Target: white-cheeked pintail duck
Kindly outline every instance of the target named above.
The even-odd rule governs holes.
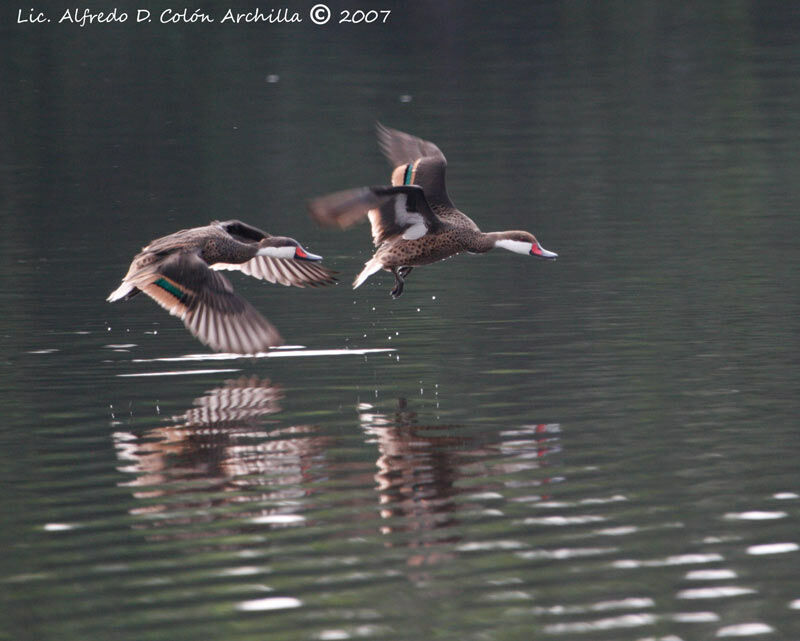
[[[280,333],[252,305],[235,293],[229,281],[216,270],[238,270],[248,275],[274,283],[299,287],[328,285],[335,282],[334,272],[316,263],[323,258],[307,251],[293,238],[272,236],[261,230],[236,220],[221,222],[215,221],[206,226],[182,230],[152,241],[135,256],[120,286],[108,296],[107,301],[126,300],[143,291],[171,314],[181,318],[187,328],[196,338],[216,351],[251,354],[282,344]]]
[[[531,233],[523,231],[482,232],[471,219],[455,207],[448,195],[445,182],[446,158],[435,144],[380,124],[376,125],[380,147],[394,169],[391,176],[392,186],[361,187],[334,193],[309,201],[309,210],[313,219],[321,225],[347,227],[367,215],[371,224],[373,241],[377,249],[353,283],[354,288],[360,286],[370,275],[382,269],[392,272],[396,281],[390,295],[395,299],[402,294],[405,279],[414,267],[435,262],[461,252],[484,253],[496,247],[544,259],[555,259],[557,254],[543,248]]]

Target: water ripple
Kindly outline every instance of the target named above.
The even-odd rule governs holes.
[[[301,607],[303,604],[301,600],[291,597],[269,597],[267,598],[251,600],[241,602],[236,605],[237,610],[249,612],[275,610]]]
[[[701,554],[688,554],[671,556],[661,559],[636,560],[630,559],[625,559],[614,561],[613,566],[619,568],[661,567],[679,565],[711,563],[724,560],[721,554],[715,553]]]
[[[735,571],[728,569],[710,569],[706,570],[694,570],[687,572],[686,577],[689,580],[720,580],[736,578],[737,576]]]
[[[754,636],[773,633],[775,631],[773,627],[764,623],[756,622],[751,623],[744,623],[722,627],[716,633],[716,637],[735,637]]]
[[[530,517],[523,520],[523,525],[568,526],[602,522],[606,520],[605,517],[594,515],[587,515],[559,516],[539,517]]]
[[[781,543],[774,543],[754,545],[747,547],[747,553],[751,555],[760,555],[783,554],[797,551],[800,547],[797,543],[789,542],[785,542]]]
[[[515,553],[521,558],[528,560],[536,560],[545,559],[562,560],[603,555],[612,554],[618,551],[618,548],[612,547],[590,547],[586,548],[563,548],[548,550],[543,549],[520,552]]]
[[[221,373],[230,373],[240,371],[239,369],[231,368],[227,368],[223,369],[206,369],[184,370],[176,370],[157,372],[131,373],[123,374],[118,374],[115,376],[122,378],[149,377],[185,376],[214,374]]]
[[[658,620],[657,616],[650,614],[628,614],[615,617],[611,617],[585,622],[575,622],[551,624],[544,626],[544,632],[551,634],[561,634],[606,631],[611,630],[646,626],[655,624]]]
[[[131,359],[132,363],[173,362],[186,362],[232,360],[247,360],[269,358],[276,358],[330,356],[341,356],[364,355],[395,352],[395,348],[364,348],[342,349],[308,349],[302,346],[286,346],[267,352],[261,352],[253,354],[219,353],[210,353],[190,354],[173,357],[161,357],[145,359]]]
[[[726,598],[755,593],[754,589],[737,586],[715,586],[717,587],[698,588],[688,589],[679,591],[676,596],[680,599],[705,599]]]
[[[782,511],[746,511],[748,512],[734,513],[726,513],[723,518],[727,520],[758,521],[771,520],[786,518],[788,514]]]

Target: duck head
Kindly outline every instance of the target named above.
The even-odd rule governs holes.
[[[296,240],[286,237],[271,236],[260,241],[258,249],[256,253],[257,256],[268,256],[276,258],[302,260],[315,262],[321,261],[323,257],[309,252],[302,247]]]
[[[522,231],[508,231],[499,234],[495,242],[495,247],[499,247],[520,254],[526,254],[544,259],[555,260],[559,254],[547,250],[542,247],[533,235],[528,232]]]

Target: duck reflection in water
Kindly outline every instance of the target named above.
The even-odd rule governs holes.
[[[453,498],[456,493],[454,483],[458,475],[458,464],[454,459],[457,451],[467,446],[469,438],[433,433],[458,428],[453,425],[420,425],[417,421],[417,413],[408,409],[406,399],[400,398],[394,416],[371,413],[372,407],[367,404],[359,405],[360,419],[366,432],[376,438],[380,455],[376,462],[378,471],[375,477],[380,498],[382,519],[391,519],[396,516],[417,517],[397,525],[384,525],[382,531],[390,532],[400,528],[407,530],[428,530],[446,526],[453,522]]]
[[[465,426],[440,424],[419,424],[416,412],[409,409],[406,399],[399,398],[394,413],[378,413],[371,404],[361,403],[358,408],[362,428],[378,447],[377,472],[374,476],[379,497],[380,515],[384,521],[379,531],[388,537],[386,545],[407,547],[422,550],[406,559],[409,566],[431,565],[453,558],[452,546],[447,544],[462,541],[459,513],[486,510],[480,499],[474,503],[457,497],[505,489],[502,477],[547,467],[546,458],[559,450],[559,424],[526,425],[496,433],[500,440],[491,440],[465,434],[453,435],[454,431]],[[543,486],[549,484],[552,478],[537,474],[531,478],[530,485]]]
[[[214,520],[219,518],[254,519],[259,523],[278,525],[302,522],[303,518],[297,511],[313,470],[318,465],[326,446],[326,438],[313,436],[317,429],[309,424],[269,428],[266,418],[281,411],[282,388],[266,379],[241,377],[209,391],[194,401],[194,407],[173,418],[171,424],[154,428],[141,435],[118,431],[114,436],[121,472],[135,475],[134,479],[119,485],[135,488],[134,496],[147,504],[130,511],[140,515],[159,513],[164,517],[174,512],[175,520],[168,518],[148,523],[148,527],[163,527],[177,522]],[[246,506],[234,512],[224,509],[233,504]],[[191,537],[190,531],[184,528],[180,536]]]

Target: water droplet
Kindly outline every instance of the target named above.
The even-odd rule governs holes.
[[[401,103],[407,103],[411,102],[413,99],[412,95],[407,94],[403,94],[399,96],[399,99]]]
[[[279,82],[280,78],[278,74],[267,74],[266,79],[267,83],[269,83],[273,84]]]

